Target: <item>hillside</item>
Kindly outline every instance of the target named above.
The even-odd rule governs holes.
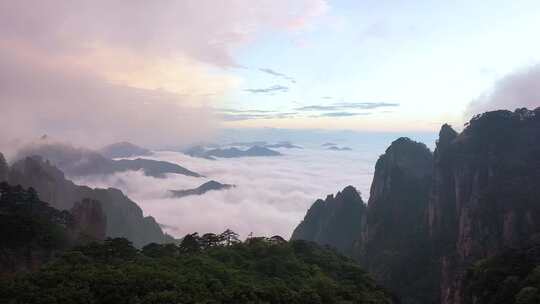
[[[100,202],[107,219],[106,236],[111,237],[124,237],[129,239],[137,246],[142,246],[151,242],[163,242],[172,241],[171,237],[163,233],[155,219],[150,216],[144,216],[141,208],[118,189],[112,188],[102,189],[77,185],[65,177],[64,173],[49,162],[44,160],[40,157],[30,157],[19,160],[10,166],[8,180],[10,184],[34,188],[41,199],[50,203],[52,207],[62,210],[69,210],[78,202],[88,199]]]
[[[388,304],[395,303],[387,292],[376,285],[372,279],[351,260],[334,252],[304,241],[286,242],[278,237],[248,239],[244,244],[237,241],[228,243],[218,236],[210,234],[199,237],[195,234],[188,235],[180,246],[151,244],[138,251],[126,239],[108,239],[102,244],[93,244],[66,252],[61,258],[34,274],[18,276],[15,280],[0,282],[0,301],[13,301],[17,303],[80,303],[82,298],[89,303],[266,303],[359,303]]]
[[[47,203],[40,200],[36,191],[32,188],[26,189],[20,186],[13,186],[1,181],[0,186],[0,250],[0,276],[17,272],[37,270],[41,265],[52,259],[58,254],[74,245],[103,239],[106,221],[99,202],[86,200],[79,202],[69,211],[61,211],[52,207]]]

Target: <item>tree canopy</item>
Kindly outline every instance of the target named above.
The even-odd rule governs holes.
[[[206,235],[191,234],[185,237],[180,245],[170,244],[150,244],[138,251],[128,240],[118,238],[74,248],[36,273],[19,275],[15,279],[0,281],[0,302],[17,303],[170,303],[393,303],[388,293],[380,287],[353,261],[329,249],[304,241],[287,242],[280,238],[251,238],[244,242],[232,241],[236,235],[231,230],[219,235]]]

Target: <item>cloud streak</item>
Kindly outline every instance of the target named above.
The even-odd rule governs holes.
[[[239,112],[220,112],[215,114],[220,118],[225,121],[240,121],[258,119],[278,119],[293,118],[297,116],[298,112],[280,112],[264,111],[260,112],[256,111],[241,111]]]
[[[267,68],[259,68],[259,71],[269,74],[273,76],[279,77],[289,81],[292,83],[296,83],[296,80],[293,78],[289,76],[271,69]]]
[[[252,93],[258,94],[260,93],[267,94],[272,93],[276,93],[281,92],[279,93],[284,93],[289,91],[289,87],[280,85],[274,85],[266,88],[250,89],[245,89],[245,91]]]
[[[294,110],[301,111],[325,111],[348,110],[353,109],[364,110],[368,110],[381,108],[396,107],[400,105],[399,103],[377,102],[359,102],[355,103],[345,102],[338,103],[334,103],[326,105],[314,105],[299,107]]]
[[[330,112],[326,113],[323,113],[315,117],[345,117],[360,116],[369,115],[372,113],[366,112],[361,113],[355,112]]]

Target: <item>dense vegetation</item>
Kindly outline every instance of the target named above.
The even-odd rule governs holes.
[[[4,280],[0,285],[0,302],[15,303],[182,303],[393,303],[388,294],[377,286],[359,266],[347,258],[332,251],[304,241],[287,242],[279,237],[267,238],[252,238],[240,243],[233,232],[227,231],[220,235],[208,234],[200,237],[196,234],[186,236],[181,244],[149,244],[139,251],[123,238],[108,239],[102,243],[94,243],[68,251],[62,257],[35,273],[20,275],[13,280]]]
[[[477,262],[469,271],[465,280],[466,288],[466,299],[467,303],[483,304],[536,304],[540,303],[540,244],[535,244],[522,249],[516,249],[508,250],[499,255]]]
[[[25,189],[19,186],[11,186],[6,183],[0,183],[0,274],[26,269],[32,269],[50,258],[56,251],[66,249],[73,241],[73,236],[71,232],[74,224],[72,216],[69,212],[55,209],[39,199],[36,191],[31,188]]]

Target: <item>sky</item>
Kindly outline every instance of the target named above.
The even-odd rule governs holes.
[[[150,146],[183,145],[213,137],[221,129],[265,128],[353,130],[367,132],[391,132],[402,131],[435,132],[445,121],[460,127],[470,116],[487,110],[539,106],[540,86],[540,18],[540,1],[466,1],[312,0],[170,0],[158,1],[126,0],[104,1],[34,0],[0,1],[0,117],[0,137],[4,145],[45,134],[87,145],[100,145],[119,140],[129,140]]]

